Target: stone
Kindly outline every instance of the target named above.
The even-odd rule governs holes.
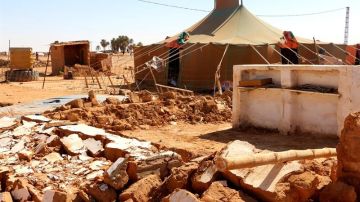
[[[61,140],[60,140],[64,148],[68,154],[74,156],[74,155],[78,155],[86,151],[85,146],[83,143],[82,139],[76,134],[73,134],[66,137],[61,138]]]
[[[55,135],[51,135],[51,136],[47,138],[46,143],[49,147],[59,147],[61,146],[61,142],[59,136]]]
[[[114,143],[110,143],[105,146],[104,152],[105,158],[109,160],[114,162],[115,161],[119,158],[124,157],[130,152],[127,151],[123,149],[125,148],[121,145],[117,145],[114,141]]]
[[[107,100],[103,101],[108,104],[115,104],[113,105],[121,104],[121,101],[118,99],[114,97],[109,97],[105,99]]]
[[[344,122],[344,127],[341,133],[340,141],[337,147],[337,153],[338,165],[337,174],[338,180],[342,181],[349,185],[351,185],[356,188],[357,195],[360,195],[360,156],[358,155],[360,151],[360,112],[349,114],[346,118]]]
[[[200,201],[195,195],[188,191],[183,189],[177,189],[168,196],[164,198],[163,198],[162,202],[200,202]]]
[[[61,192],[56,190],[46,190],[44,194],[43,199],[42,201],[45,202],[67,202],[67,194],[65,192]]]
[[[101,116],[97,116],[96,119],[99,124],[104,125],[111,125],[113,121],[111,117],[110,116],[102,115]]]
[[[103,146],[101,141],[98,141],[93,138],[89,138],[83,141],[85,148],[86,148],[90,154],[90,156],[95,157],[101,156],[101,155],[104,150]]]
[[[199,165],[198,164],[194,162],[190,162],[183,165],[179,167],[176,167],[171,169],[171,175],[166,179],[164,183],[169,193],[171,193],[176,189],[190,189],[191,177],[196,170],[197,170]]]
[[[78,113],[72,111],[72,112],[67,113],[66,115],[66,119],[70,120],[68,121],[77,122],[81,120],[81,119]]]
[[[218,182],[213,182],[209,188],[203,193],[201,200],[203,202],[222,201],[233,201],[242,202],[246,201],[239,195],[241,194],[237,191],[224,186],[222,183]],[[247,201],[249,201],[250,200],[245,200]]]
[[[22,189],[17,189],[13,191],[11,191],[11,194],[14,201],[27,201],[31,200],[31,196],[28,190],[26,189],[28,188],[20,188]]]
[[[311,173],[312,172],[307,171],[299,174],[293,174],[289,177],[287,181],[289,182],[292,189],[291,191],[296,192],[300,201],[308,201],[315,193],[320,182],[316,175]]]
[[[63,159],[60,154],[56,152],[53,152],[49,154],[45,156],[44,155],[44,160],[45,158],[48,162],[53,163],[54,163],[58,161],[62,161]]]
[[[42,156],[47,154],[49,150],[47,147],[46,143],[40,143],[35,147],[35,152],[33,153],[37,156]]]
[[[74,100],[73,100],[66,104],[66,105],[70,105],[72,109],[73,108],[80,108],[84,107],[84,103],[83,99],[76,99]]]
[[[357,201],[357,195],[353,186],[345,184],[346,183],[340,182],[336,182],[327,186],[321,191],[320,196],[320,202],[353,202]]]
[[[154,96],[151,94],[152,93],[146,90],[144,90],[139,92],[139,97],[142,102],[150,102],[154,100],[155,99]]]
[[[192,177],[191,181],[192,185],[192,188],[197,192],[201,193],[208,189],[212,182],[214,182],[218,177],[220,173],[218,171],[215,165],[212,160],[207,160],[200,163],[199,166],[197,170]]]
[[[17,153],[19,160],[21,160],[30,161],[32,158],[34,153],[32,152],[34,151],[27,150],[23,150],[21,151],[18,153]]]
[[[111,186],[115,189],[117,190],[121,190],[128,182],[129,181],[129,177],[126,170],[127,170],[127,160],[124,158],[120,158],[112,164],[107,170],[105,173],[104,178],[104,182]]]
[[[125,201],[131,199],[135,202],[140,202],[151,201],[152,197],[152,193],[153,195],[161,184],[161,180],[159,176],[155,175],[150,175],[138,181],[133,184],[119,195],[119,200],[121,201]]]
[[[104,183],[99,183],[95,184],[92,184],[87,187],[86,192],[87,193],[95,199],[100,202],[112,202],[116,201],[117,197],[117,194],[115,190],[111,187]]]
[[[0,202],[13,202],[12,197],[10,193],[11,192],[3,192],[1,193],[0,194]]]

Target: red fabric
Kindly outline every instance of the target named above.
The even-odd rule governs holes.
[[[171,48],[179,48],[182,46],[178,44],[177,41],[178,40],[174,40],[172,41],[167,43],[166,46],[166,47]]]

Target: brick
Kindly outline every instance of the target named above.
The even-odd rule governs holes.
[[[150,175],[133,184],[127,189],[120,194],[119,199],[121,201],[125,201],[131,199],[135,202],[142,202],[151,201],[152,197],[152,193],[153,195],[161,184],[161,180],[159,176],[155,175]]]

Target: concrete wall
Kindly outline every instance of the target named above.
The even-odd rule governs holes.
[[[308,133],[326,135],[339,135],[342,128],[345,117],[351,112],[360,111],[360,68],[352,66],[336,66],[286,65],[239,65],[234,67],[233,81],[234,86],[233,103],[233,127],[247,126],[249,125],[262,128],[277,129],[283,134],[304,133]],[[260,88],[238,87],[239,80],[259,79],[261,78],[272,78],[276,88]],[[296,87],[305,84],[327,87],[338,89],[338,93],[326,93],[296,90]]]

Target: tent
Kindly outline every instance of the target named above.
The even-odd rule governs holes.
[[[214,87],[214,75],[220,65],[220,78],[221,82],[232,81],[232,69],[233,65],[242,64],[258,64],[279,63],[281,59],[278,48],[276,45],[280,40],[283,31],[265,22],[254,15],[247,9],[243,5],[239,5],[239,0],[215,0],[215,5],[213,11],[209,13],[206,17],[186,30],[190,35],[189,41],[179,49],[169,49],[164,45],[176,39],[178,35],[169,38],[159,43],[135,49],[135,66],[137,70],[142,69],[146,61],[150,61],[153,56],[159,56],[162,58],[167,58],[164,71],[155,73],[156,82],[167,85],[169,79],[169,75],[173,70],[178,71],[179,75],[177,82],[178,87],[196,90],[205,89],[210,89]],[[326,49],[327,53],[345,61],[346,55],[341,49],[345,50],[346,46],[319,42],[315,45],[315,41],[296,36],[297,40],[302,44],[299,48],[299,54],[304,57],[301,63],[308,64],[315,64],[317,57],[315,53],[319,47]],[[146,82],[152,82],[152,78],[148,72],[144,71],[136,75],[136,80],[143,80]]]

